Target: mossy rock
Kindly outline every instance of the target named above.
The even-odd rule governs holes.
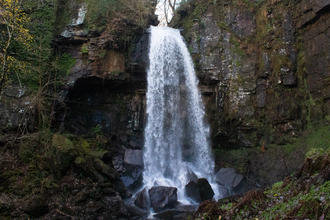
[[[53,168],[55,172],[62,172],[69,168],[75,155],[74,146],[72,142],[67,138],[62,135],[58,134],[54,134],[52,141],[52,145],[54,154],[53,161]]]

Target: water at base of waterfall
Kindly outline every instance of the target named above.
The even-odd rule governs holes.
[[[144,161],[144,184],[148,189],[155,185],[178,187],[178,199],[182,202],[191,203],[184,195],[184,187],[190,181],[193,176],[200,178],[207,178],[211,183],[214,169],[214,160],[212,156],[209,141],[210,130],[208,125],[205,121],[205,114],[201,96],[197,88],[198,82],[191,57],[187,47],[183,39],[178,30],[166,27],[151,27],[150,31],[149,66],[147,79],[148,83],[147,94],[147,124],[145,130]],[[212,187],[215,192],[216,194],[216,189]]]

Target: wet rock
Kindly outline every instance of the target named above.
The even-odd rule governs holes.
[[[132,205],[126,205],[127,208],[130,214],[131,219],[135,219],[135,217],[140,217],[137,219],[141,219],[143,220],[147,218],[150,212],[146,210],[144,210]]]
[[[186,196],[190,198],[196,202],[199,203],[201,202],[201,199],[199,193],[198,187],[195,181],[190,181],[185,187],[185,192]]]
[[[127,218],[131,215],[130,214],[122,199],[118,196],[114,196],[116,197],[103,197],[102,201],[104,205],[112,211],[113,215],[117,217],[118,218]]]
[[[203,178],[201,178],[197,180],[197,184],[201,200],[203,201],[212,199],[214,195],[214,192],[212,188],[207,179]]]
[[[185,187],[185,190],[186,196],[192,199],[196,202],[198,203],[203,202],[203,201],[212,199],[214,195],[214,192],[208,181],[204,178],[201,178],[196,181],[197,182],[193,181],[189,182]]]
[[[148,191],[150,199],[151,205],[155,212],[159,212],[164,210],[167,209],[173,208],[176,203],[177,203],[177,188],[173,187],[158,186],[154,186]]]
[[[216,175],[216,181],[221,184],[225,186],[230,189],[237,187],[243,179],[244,178],[241,174],[237,174],[235,169],[233,168],[221,168]]]
[[[125,172],[123,172],[121,177],[119,178],[122,179],[125,186],[129,191],[134,192],[138,189],[143,185],[143,174],[141,169],[135,166],[129,166],[131,167],[127,168]]]
[[[139,192],[136,196],[136,198],[134,202],[135,205],[140,208],[145,210],[149,210],[150,205],[150,201],[149,196],[145,187],[143,190]]]
[[[134,150],[128,149],[125,151],[124,162],[128,164],[140,166],[142,167],[144,165],[143,160],[143,154],[142,150]]]

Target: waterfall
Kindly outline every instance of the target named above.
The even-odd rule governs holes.
[[[151,187],[155,184],[167,186],[174,186],[178,188],[178,196],[180,200],[185,200],[184,193],[184,187],[189,181],[188,175],[193,172],[200,178],[207,178],[209,181],[213,173],[214,163],[209,142],[209,136],[210,130],[204,119],[205,117],[204,108],[201,97],[197,87],[198,83],[190,54],[179,31],[168,27],[151,27],[150,30],[149,66],[147,80],[148,80],[147,101],[147,124],[145,130],[144,161],[145,170],[144,173],[144,182],[147,187]]]

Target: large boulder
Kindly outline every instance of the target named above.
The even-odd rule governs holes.
[[[186,196],[198,203],[202,202],[201,201],[201,199],[199,193],[198,187],[195,181],[190,181],[185,187],[185,192]]]
[[[226,186],[227,188],[232,189],[236,188],[242,181],[244,178],[241,174],[237,174],[235,169],[233,168],[221,168],[216,175],[216,181],[222,185]]]
[[[136,198],[134,202],[135,205],[140,208],[145,210],[149,210],[150,205],[150,201],[149,196],[145,187],[143,190],[138,193],[137,192]]]
[[[148,191],[150,199],[151,205],[155,212],[159,212],[164,210],[172,208],[176,205],[177,201],[177,188],[173,187],[159,186],[154,186]]]
[[[212,199],[215,193],[214,192],[212,188],[207,179],[203,178],[201,178],[196,181],[191,181],[186,185],[185,190],[186,196],[199,203],[203,201]]]
[[[143,151],[141,150],[136,150],[128,149],[125,151],[124,162],[127,164],[140,166],[142,167],[144,165],[143,160]]]
[[[74,154],[74,148],[73,144],[69,139],[64,136],[60,134],[54,134],[52,141],[53,152],[54,151],[55,152],[55,156],[53,158],[53,163],[52,170],[53,168],[55,172],[60,172],[64,171],[68,168],[70,167]]]

